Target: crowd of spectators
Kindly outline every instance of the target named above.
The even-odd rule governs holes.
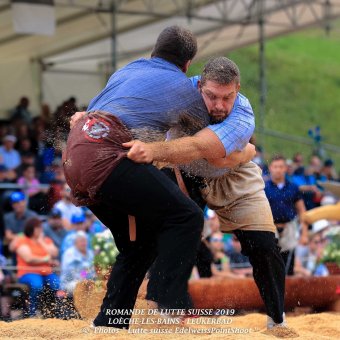
[[[54,299],[71,298],[76,284],[79,280],[95,278],[96,274],[93,262],[95,255],[91,240],[96,233],[102,232],[105,228],[90,211],[73,205],[70,196],[70,189],[66,183],[62,168],[61,153],[69,128],[69,117],[78,110],[75,98],[68,98],[52,115],[47,105],[43,105],[39,116],[33,117],[29,109],[29,99],[23,97],[11,112],[9,120],[0,121],[0,287],[0,318],[11,319],[10,298],[4,287],[18,282],[28,288],[29,303],[24,306],[25,316],[35,316],[39,310],[39,296],[47,290]],[[317,230],[311,226],[304,226],[300,216],[303,211],[322,205],[336,202],[336,198],[323,191],[320,182],[328,180],[339,180],[331,158],[323,161],[316,155],[310,157],[307,165],[301,153],[296,153],[292,159],[275,156],[268,164],[259,150],[254,160],[263,169],[263,177],[266,183],[266,193],[272,207],[275,222],[278,227],[278,236],[287,268],[287,275],[327,275],[327,268],[319,263],[326,245],[325,229]],[[236,236],[221,233],[217,216],[213,211],[205,209],[206,224],[197,262],[192,277],[214,277],[224,279],[239,279],[252,276],[252,268],[247,257],[242,254],[240,244]],[[285,249],[283,245],[285,233],[280,226],[294,221],[292,238]]]
[[[277,237],[283,259],[285,263],[287,275],[304,276],[326,276],[330,274],[326,266],[322,261],[326,247],[331,241],[327,235],[331,230],[339,227],[340,221],[331,221],[321,220],[309,226],[303,218],[305,211],[321,206],[334,204],[340,199],[329,192],[325,191],[321,184],[326,181],[340,181],[332,160],[327,158],[324,162],[318,155],[312,155],[306,165],[302,153],[296,153],[292,159],[287,159],[283,156],[278,154],[266,161],[262,153],[259,149],[253,161],[261,167],[265,184],[265,192],[270,204],[277,229]],[[252,275],[252,268],[247,257],[242,254],[240,244],[235,235],[223,234],[219,231],[218,219],[215,213],[208,209],[206,213],[205,245],[211,254],[210,258],[205,254],[207,268],[210,264],[214,267],[206,274],[201,268],[202,260],[198,262],[193,274],[193,278],[204,277],[221,277],[238,278]]]
[[[91,239],[95,233],[103,231],[104,227],[89,210],[74,206],[70,198],[70,189],[66,183],[62,166],[62,150],[69,128],[69,118],[77,109],[75,98],[67,99],[52,115],[47,105],[43,105],[40,116],[33,116],[30,111],[28,98],[23,97],[9,115],[9,119],[0,122],[0,265],[0,317],[5,320],[11,318],[11,310],[7,307],[13,303],[13,294],[27,294],[29,303],[23,305],[24,316],[34,316],[41,312],[41,302],[39,298],[43,294],[48,295],[51,304],[56,304],[56,300],[71,297],[77,281],[95,277],[93,261],[94,256],[91,246]]]

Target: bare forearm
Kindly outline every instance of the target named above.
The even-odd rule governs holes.
[[[223,145],[216,135],[210,129],[204,129],[194,136],[181,138],[165,142],[145,143],[138,141],[134,141],[123,143],[123,146],[130,149],[127,154],[128,158],[138,163],[149,163],[153,161],[173,163],[174,164],[184,164],[195,160],[207,158],[215,159],[225,157],[226,153]]]
[[[153,158],[156,161],[168,162],[174,164],[181,164],[188,163],[195,160],[204,158],[211,157],[209,150],[195,137],[185,137],[180,139],[166,142],[158,142],[150,144],[151,148],[152,148]]]

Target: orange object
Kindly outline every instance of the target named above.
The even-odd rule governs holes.
[[[130,215],[128,215],[129,225],[129,233],[130,241],[136,241],[136,221],[134,216]]]
[[[211,279],[202,279],[189,282],[189,291],[196,308],[206,309],[210,308],[217,309],[240,309],[249,310],[253,309],[264,308],[264,306],[257,287],[253,279],[249,278],[243,279],[227,279],[223,280]],[[326,307],[339,300],[339,296],[336,291],[340,283],[340,275],[333,275],[326,277],[311,277],[307,278],[297,277],[290,277],[286,279],[285,308],[299,307]]]
[[[33,264],[27,263],[24,259],[17,255],[17,263],[18,271],[17,276],[20,277],[26,274],[33,274],[48,275],[52,273],[52,269],[51,265],[47,263],[45,264]],[[33,240],[25,236],[24,236],[19,239],[17,244],[16,249],[23,245],[27,245],[31,251],[33,255],[43,257],[48,255],[47,251],[39,244]],[[45,236],[45,241],[47,244],[51,244],[54,242],[49,238]]]

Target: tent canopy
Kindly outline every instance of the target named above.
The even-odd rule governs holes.
[[[259,40],[259,27],[263,24],[264,38],[270,38],[315,25],[322,25],[327,28],[331,20],[340,16],[340,0],[214,0],[54,0],[56,23],[56,33],[51,36],[28,35],[14,33],[10,0],[0,0],[0,36],[1,74],[3,80],[0,86],[0,112],[4,112],[15,105],[20,95],[27,95],[32,98],[33,109],[38,110],[39,102],[46,101],[54,107],[67,95],[75,95],[81,103],[86,103],[103,85],[108,74],[112,72],[112,67],[119,67],[136,58],[150,55],[152,47],[160,31],[166,26],[177,24],[191,29],[198,38],[199,50],[197,58],[202,59],[232,50]]]

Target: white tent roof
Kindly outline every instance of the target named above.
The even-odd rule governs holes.
[[[197,58],[204,58],[234,49],[258,40],[259,34],[258,23],[262,18],[265,22],[265,37],[269,38],[314,25],[325,25],[331,20],[340,16],[340,0],[215,0],[76,0],[54,0],[56,17],[56,33],[51,37],[44,36],[16,34],[13,29],[10,0],[0,0],[0,60],[2,79],[9,79],[9,84],[0,83],[0,111],[14,105],[21,94],[29,94],[37,101],[42,98],[54,105],[68,92],[78,96],[84,102],[91,98],[103,85],[103,72],[112,72],[107,66],[111,65],[112,47],[112,33],[116,32],[116,53],[117,67],[141,56],[148,56],[158,34],[165,27],[176,23],[189,28],[198,36],[199,50]],[[72,87],[71,75],[75,86],[82,76],[81,88],[87,80],[94,85],[79,94]],[[62,83],[67,83],[71,88],[64,87],[60,89]],[[115,11],[111,8],[114,3]],[[115,30],[112,29],[114,21]]]

